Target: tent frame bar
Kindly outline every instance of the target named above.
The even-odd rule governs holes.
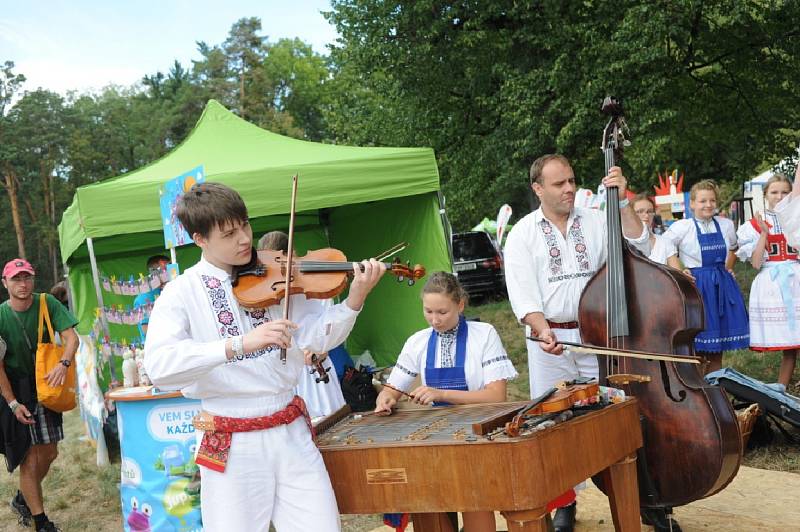
[[[103,310],[105,306],[103,300],[98,268],[93,246],[93,241],[91,237],[87,237],[86,240],[92,273],[92,277],[97,299],[98,305],[100,309],[99,316],[104,334],[106,338],[110,338],[109,326],[105,314]],[[114,365],[113,356],[111,353],[109,361],[109,367],[112,383],[118,382]]]

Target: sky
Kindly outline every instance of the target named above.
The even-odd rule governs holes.
[[[158,71],[167,72],[176,58],[188,69],[192,60],[201,58],[196,50],[196,41],[204,41],[210,45],[222,44],[233,23],[244,17],[259,17],[262,22],[262,32],[271,42],[286,37],[297,37],[310,44],[316,53],[327,54],[326,45],[334,42],[337,36],[335,29],[319,12],[331,10],[329,0],[126,0],[56,0],[23,2],[2,0],[0,10],[0,64],[11,59],[15,64],[14,72],[25,74],[27,81],[22,90],[33,90],[40,87],[64,94],[71,89],[81,92],[99,89],[110,84],[127,86],[140,81],[143,76]]]

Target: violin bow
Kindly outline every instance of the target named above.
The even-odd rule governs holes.
[[[563,341],[557,341],[556,343],[561,345],[568,346],[572,352],[587,354],[596,354],[610,356],[614,356],[643,359],[694,364],[701,364],[702,358],[697,356],[683,355],[670,356],[640,351],[597,347],[579,343]],[[538,337],[532,336],[526,337],[530,340],[542,343],[548,343],[548,341]]]
[[[385,261],[392,256],[407,248],[409,244],[406,242],[401,242],[381,253],[376,256],[376,260],[381,262]]]
[[[292,186],[288,240],[287,259],[285,265],[286,269],[285,278],[285,291],[283,319],[288,320],[289,318],[291,291],[291,281],[292,273],[294,229],[296,208],[296,199],[298,183],[298,173],[292,177]],[[283,364],[286,364],[287,352],[287,348],[282,348],[280,352],[280,359]]]

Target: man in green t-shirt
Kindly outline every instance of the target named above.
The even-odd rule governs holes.
[[[0,403],[0,428],[3,432],[2,445],[9,471],[20,465],[20,479],[19,490],[11,502],[11,507],[18,515],[20,524],[28,526],[32,518],[37,532],[51,532],[59,530],[46,516],[43,505],[42,482],[58,454],[57,442],[63,439],[62,415],[46,408],[37,402],[35,382],[35,361],[38,339],[39,294],[33,292],[35,271],[27,260],[15,259],[6,263],[2,273],[2,281],[9,294],[9,300],[0,305],[0,334],[7,344],[6,354],[0,360],[0,393],[5,401]],[[64,385],[68,367],[72,364],[79,342],[74,327],[78,320],[57,300],[47,293],[46,303],[54,330],[58,331],[64,348],[61,362],[45,377],[51,386]],[[45,342],[53,339],[42,338]]]

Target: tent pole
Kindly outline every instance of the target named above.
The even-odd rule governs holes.
[[[445,205],[445,198],[441,190],[437,190],[437,194],[439,206],[439,212],[441,219],[443,229],[448,252],[451,269],[452,270],[454,261],[452,245],[452,230],[446,210]]]
[[[102,310],[104,306],[96,258],[93,247],[93,241],[91,237],[87,237],[86,240],[90,261],[93,282],[95,289],[98,305],[101,310],[99,316],[104,334],[108,338],[110,335],[108,323],[105,314]],[[109,368],[112,382],[116,382],[117,378],[112,354],[110,359]]]
[[[67,309],[74,313],[74,304],[75,306],[74,298],[74,294],[72,293],[72,289],[69,278],[69,273],[70,269],[66,262],[62,263],[64,274],[64,281],[66,289],[67,301]]]

